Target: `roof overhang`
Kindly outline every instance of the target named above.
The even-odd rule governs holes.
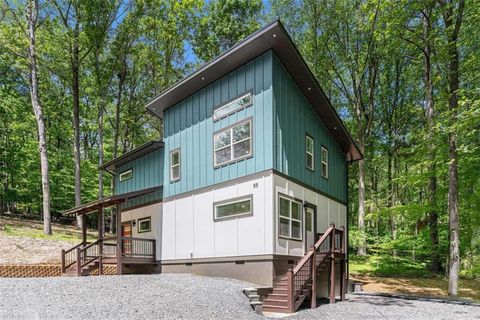
[[[107,197],[90,202],[76,207],[63,212],[62,211],[62,215],[80,215],[93,213],[103,209],[111,207],[115,205],[123,203],[129,200],[158,191],[163,190],[163,186],[157,186],[159,187],[154,187],[122,194]]]
[[[118,167],[123,165],[150,153],[163,147],[164,143],[162,141],[154,140],[156,141],[151,141],[144,144],[106,163],[99,167],[100,170],[105,170],[111,173]]]
[[[173,106],[190,95],[267,51],[272,49],[292,77],[304,95],[317,112],[336,141],[342,148],[349,162],[362,159],[362,155],[356,144],[328,99],[282,24],[277,20],[251,35],[199,69],[163,92],[148,103],[146,107],[152,113],[162,118],[164,110]]]

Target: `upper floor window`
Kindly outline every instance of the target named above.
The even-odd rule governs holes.
[[[121,173],[120,173],[119,177],[119,181],[122,182],[130,179],[133,178],[133,170],[131,169],[129,169],[125,171]]]
[[[180,155],[180,149],[177,149],[170,152],[170,179],[172,182],[180,180],[180,160],[181,162]]]
[[[311,136],[307,135],[306,136],[305,146],[306,156],[306,167],[309,169],[313,171],[314,169],[314,140]]]
[[[279,195],[279,209],[279,236],[281,237],[294,239],[298,240],[302,240],[302,205],[299,201]]]
[[[218,120],[239,110],[247,107],[251,105],[252,105],[253,100],[252,93],[250,92],[246,92],[248,93],[244,94],[230,102],[227,103],[219,107],[214,110],[213,119],[214,121]]]
[[[322,177],[327,178],[328,178],[328,149],[322,146],[321,151],[321,173]]]
[[[252,155],[252,123],[251,118],[242,122],[221,130],[215,133],[213,138],[214,150],[214,163],[215,167],[243,159]]]

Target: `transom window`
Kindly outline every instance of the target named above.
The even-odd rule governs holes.
[[[144,218],[138,219],[138,233],[149,232],[151,231],[151,217],[148,217]]]
[[[328,178],[328,149],[322,146],[321,151],[321,174],[323,178]]]
[[[177,149],[170,152],[170,178],[172,182],[180,180],[180,155],[180,151],[181,150]]]
[[[214,218],[215,220],[237,216],[248,215],[252,213],[252,197],[248,196],[246,199],[245,197],[238,199],[225,202],[224,201],[214,204]]]
[[[119,177],[119,181],[122,182],[133,178],[133,170],[131,169],[129,169],[125,171],[121,173],[120,173]]]
[[[237,161],[245,158],[251,156],[252,152],[251,133],[252,135],[251,124],[251,119],[250,119],[241,123],[222,130],[214,134],[214,163],[215,167],[235,161]]]
[[[281,237],[294,239],[298,240],[302,240],[302,204],[297,201],[283,196],[279,196],[279,236]]]
[[[311,170],[313,171],[314,169],[314,141],[312,137],[308,135],[306,135],[305,147],[306,155],[306,167]]]
[[[224,105],[219,107],[214,110],[213,119],[215,121],[226,116],[231,114],[239,110],[247,107],[251,105],[253,100],[252,94],[253,93],[249,92],[245,94]]]

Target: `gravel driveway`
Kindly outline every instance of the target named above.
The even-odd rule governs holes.
[[[251,310],[246,297],[242,293],[242,289],[253,285],[244,282],[228,279],[183,275],[161,274],[163,275],[135,275],[69,278],[0,279],[0,319],[170,319],[263,319]],[[323,305],[314,310],[304,309],[287,319],[447,319],[480,319],[480,307],[455,305],[451,304],[366,296],[348,296],[349,300],[331,305]]]

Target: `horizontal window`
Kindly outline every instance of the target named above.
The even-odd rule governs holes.
[[[235,200],[225,202],[224,201],[214,204],[214,220],[225,218],[233,217],[237,216],[250,215],[252,212],[252,197],[248,195],[247,199],[246,197]]]
[[[125,171],[121,173],[120,173],[119,177],[119,181],[122,182],[133,178],[133,171],[134,170],[130,169]]]
[[[302,204],[297,201],[283,196],[279,196],[279,235],[280,237],[289,238],[297,240],[302,240]]]
[[[149,232],[151,231],[151,217],[148,217],[144,218],[138,219],[138,233]]]
[[[251,120],[248,120],[218,132],[214,134],[214,163],[215,167],[245,158],[252,155],[252,148],[251,137],[252,133],[251,126]]]
[[[213,119],[215,121],[219,119],[251,105],[253,100],[252,94],[253,93],[249,92],[245,94],[224,105],[219,107],[214,110]]]
[[[170,152],[170,179],[172,182],[177,181],[180,179],[180,151],[181,150],[177,149]]]

